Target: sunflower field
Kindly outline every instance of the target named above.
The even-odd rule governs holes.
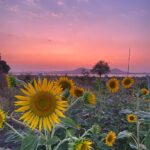
[[[150,150],[150,92],[147,88],[147,83],[145,78],[133,78],[128,76],[123,78],[117,77],[119,78],[114,77],[106,79],[95,77],[66,77],[68,76],[50,78],[49,76],[45,77],[32,77],[28,80],[24,80],[18,77],[15,77],[11,75],[7,75],[6,79],[7,83],[7,87],[0,90],[0,149],[6,150]]]

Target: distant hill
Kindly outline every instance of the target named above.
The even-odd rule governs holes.
[[[115,68],[111,70],[110,74],[124,74],[127,73],[119,69]]]
[[[84,74],[82,73],[86,72],[90,73],[90,69],[84,68],[85,67],[81,67],[79,68],[78,68],[74,70],[69,70],[59,71],[55,71],[49,72],[52,74]],[[110,73],[111,74],[124,74],[127,73],[119,69],[115,68],[111,70]]]
[[[79,75],[84,75],[91,74],[91,71],[89,70],[92,70],[87,68],[82,67],[72,70],[55,71],[49,71],[43,72],[45,71],[31,72],[32,71],[26,72],[11,72],[12,74],[17,75],[23,74],[24,76],[25,74],[32,75],[37,75],[41,74],[50,75],[76,75],[74,76]],[[116,74],[121,75],[125,75],[127,72],[121,70],[117,68],[114,68],[113,70],[112,68],[109,74],[113,74],[118,75]],[[135,75],[144,75],[142,74],[146,75],[150,75],[150,73],[146,72],[148,73],[145,72],[141,73],[131,72],[128,74]]]
[[[74,70],[58,71],[53,71],[49,73],[56,74],[82,74],[84,70],[85,71],[90,73],[90,69],[85,68],[81,67],[79,68],[78,68]]]

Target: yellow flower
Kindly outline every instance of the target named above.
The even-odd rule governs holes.
[[[130,77],[126,77],[121,81],[123,82],[121,82],[123,87],[128,89],[129,88],[133,85],[134,81],[134,79]]]
[[[141,90],[141,94],[144,95],[144,96],[149,94],[149,90],[145,88],[142,88]]]
[[[116,140],[116,133],[112,131],[111,131],[106,135],[105,140],[105,142],[107,146],[112,147]]]
[[[79,87],[74,87],[71,91],[71,95],[76,96],[74,97],[79,97],[83,96],[84,92],[84,89]]]
[[[61,87],[64,91],[66,89],[71,90],[74,86],[75,85],[73,81],[73,80],[70,79],[66,77],[61,77],[56,81],[55,85],[56,83],[56,86],[61,86]]]
[[[15,102],[15,106],[19,106],[20,108],[17,109],[16,112],[22,112],[23,114],[20,119],[21,120],[25,123],[32,129],[35,129],[37,126],[40,131],[43,129],[48,130],[49,130],[53,127],[55,123],[60,123],[60,121],[59,117],[65,117],[63,113],[67,108],[68,103],[67,102],[62,100],[62,94],[61,96],[62,90],[59,86],[55,86],[54,83],[55,82],[51,82],[47,81],[47,79],[42,80],[44,81],[38,80],[38,82],[37,83],[34,79],[34,85],[33,85],[30,83],[28,83],[25,87],[25,89],[21,89],[25,96],[23,96],[19,95],[15,96],[18,100]]]
[[[90,105],[91,105],[95,106],[96,104],[96,96],[91,92],[86,92],[83,97],[84,102]]]
[[[133,114],[128,114],[127,117],[127,121],[130,123],[135,123],[137,120],[137,116]]]
[[[108,80],[110,81],[107,82],[107,86],[110,92],[113,93],[117,92],[119,89],[119,82],[116,78],[112,78]]]
[[[2,128],[4,123],[6,119],[6,115],[3,110],[0,109],[0,130]]]
[[[81,139],[83,140],[80,140],[76,142],[74,150],[91,150],[92,148],[92,142],[91,141],[86,139]]]

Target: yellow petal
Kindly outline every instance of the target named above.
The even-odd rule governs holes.
[[[26,121],[27,124],[30,125],[34,119],[35,115],[33,113],[32,116],[27,120]]]
[[[23,112],[28,110],[29,109],[31,108],[27,105],[28,106],[25,106],[21,107],[14,111],[19,112]]]
[[[19,120],[21,120],[25,118],[29,115],[30,115],[31,111],[29,111],[25,113],[21,116]]]
[[[44,118],[43,121],[43,126],[45,130],[47,129],[46,120],[46,118]]]
[[[29,104],[29,101],[16,101],[14,105],[17,106],[24,106]]]
[[[43,90],[47,90],[47,81],[46,77],[43,81],[42,88]]]
[[[29,96],[33,95],[27,91],[23,89],[20,90],[25,94]]]
[[[59,115],[61,117],[65,118],[64,114],[59,110],[57,108],[55,111],[57,115]]]
[[[39,125],[39,131],[41,131],[42,130],[43,120],[44,119],[40,118]]]
[[[56,116],[54,112],[51,116],[52,116],[53,121],[54,121],[58,124],[60,124],[60,120],[58,119],[57,114]]]
[[[29,98],[29,97],[22,96],[18,95],[17,95],[14,97],[20,100],[27,100],[28,102]]]
[[[23,122],[25,122],[29,120],[33,115],[31,112],[30,114],[26,116],[23,120]],[[21,118],[20,117],[20,119],[21,119]]]
[[[54,126],[54,122],[51,117],[52,116],[49,116],[49,120],[51,124],[51,126]]]
[[[35,88],[37,91],[40,90],[39,86],[35,79],[34,80],[34,84]]]
[[[47,116],[45,119],[47,127],[48,127],[49,131],[51,130],[51,125]]]
[[[62,111],[63,111],[67,109],[60,106],[57,106],[56,108]]]
[[[28,83],[28,86],[29,88],[33,95],[35,92],[36,92],[34,88],[31,83]]]
[[[40,117],[36,116],[34,121],[34,125],[33,128],[35,129],[37,127],[39,120],[39,118]]]
[[[34,116],[33,121],[32,119],[31,126],[30,127],[34,130],[36,126],[37,122],[37,116]]]

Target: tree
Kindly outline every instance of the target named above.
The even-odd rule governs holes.
[[[7,74],[9,72],[10,68],[9,66],[5,61],[1,60],[0,61],[0,73],[6,73]]]
[[[110,72],[110,68],[107,62],[100,60],[100,61],[96,63],[96,64],[91,71],[92,73],[96,73],[97,74],[101,77],[102,75]]]

